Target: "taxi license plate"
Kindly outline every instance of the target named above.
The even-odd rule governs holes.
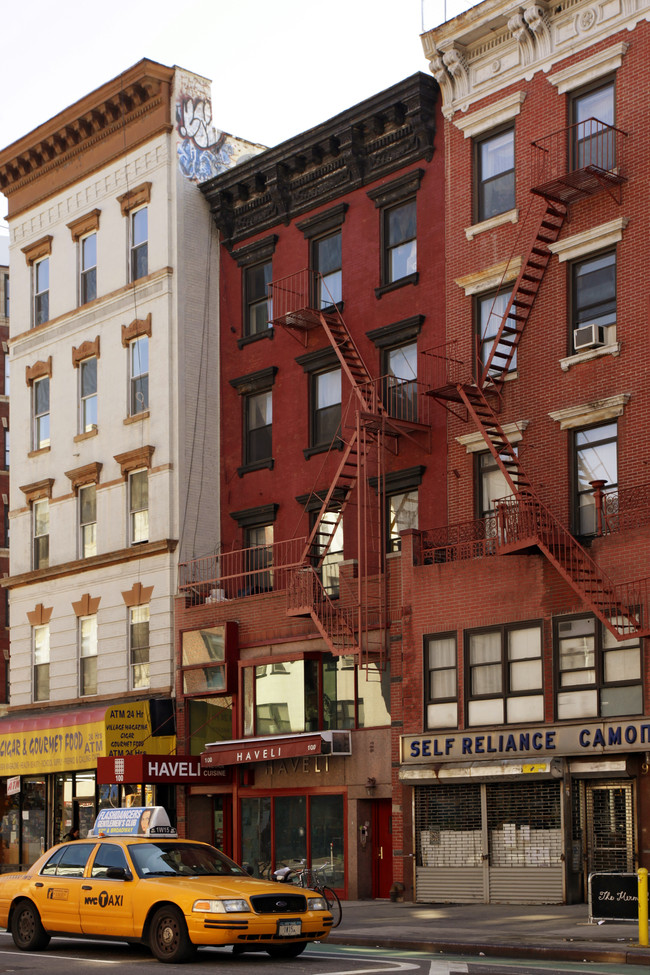
[[[301,935],[301,920],[287,920],[278,922],[278,929],[277,933],[279,937],[295,937]]]

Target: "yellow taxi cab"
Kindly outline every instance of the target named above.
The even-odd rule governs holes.
[[[101,810],[87,838],[62,843],[49,850],[25,873],[0,876],[0,924],[10,930],[16,947],[29,952],[46,948],[52,935],[109,939],[145,943],[159,961],[177,963],[189,959],[198,946],[232,946],[234,951],[266,951],[271,957],[290,958],[299,955],[309,942],[326,939],[333,924],[326,899],[317,892],[253,878],[241,867],[209,844],[178,838],[162,806]]]

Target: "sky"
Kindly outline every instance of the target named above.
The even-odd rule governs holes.
[[[418,71],[429,71],[419,35],[471,5],[467,0],[237,0],[32,0],[9,4],[2,18],[2,47],[0,59],[0,148],[6,147],[94,89],[145,57],[171,66],[175,65],[212,79],[213,122],[217,129],[271,147],[325,120]],[[7,203],[0,195],[0,233]]]

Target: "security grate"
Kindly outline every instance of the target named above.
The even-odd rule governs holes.
[[[496,783],[486,785],[487,822],[488,826],[490,863],[491,867],[545,867],[561,865],[562,859],[561,795],[559,782],[537,781],[524,784]]]
[[[634,850],[633,843],[634,831],[632,789],[631,783],[622,783],[589,783],[586,790],[587,850],[587,859],[589,872],[634,872]]]
[[[482,842],[480,786],[475,784],[448,786],[416,787],[415,792],[415,802],[416,854],[418,866],[441,867],[458,867],[479,866],[482,861]]]

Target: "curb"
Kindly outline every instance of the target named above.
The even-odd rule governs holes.
[[[512,957],[552,961],[585,962],[597,962],[611,964],[625,964],[650,967],[650,948],[643,946],[608,947],[585,944],[573,946],[565,945],[559,946],[525,945],[518,943],[505,942],[497,944],[482,944],[440,941],[406,941],[399,939],[387,938],[378,943],[377,938],[349,935],[342,933],[331,933],[325,943],[365,947],[399,949],[432,953],[441,953],[493,957]]]

